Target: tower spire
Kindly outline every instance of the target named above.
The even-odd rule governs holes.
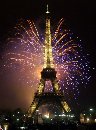
[[[47,15],[46,18],[46,25],[45,36],[45,40],[44,53],[44,68],[53,68],[54,67],[53,60],[52,51],[51,38],[51,31],[50,27],[51,29],[50,24],[50,17]],[[48,5],[47,3],[47,10],[46,14],[48,14],[49,14]]]
[[[47,14],[50,13],[48,7],[48,3],[47,6],[47,11],[46,12]]]

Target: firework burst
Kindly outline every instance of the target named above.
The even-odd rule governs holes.
[[[15,31],[14,38],[12,34],[11,38],[7,38],[7,53],[3,55],[3,59],[5,59],[4,65],[5,69],[11,68],[15,73],[19,74],[18,79],[25,86],[30,86],[34,88],[32,89],[37,89],[40,78],[40,73],[42,70],[44,61],[43,56],[44,58],[44,47],[43,49],[44,43],[44,35],[39,34],[37,29],[33,21],[29,20],[25,21],[24,20],[20,20],[20,22],[14,28],[14,33]],[[57,73],[57,77],[61,88],[64,92],[67,97],[72,93],[72,94],[75,100],[76,99],[79,93],[79,87],[87,84],[90,78],[89,72],[90,68],[89,63],[86,58],[83,54],[82,48],[80,42],[77,37],[75,40],[72,32],[71,34],[71,31],[67,29],[63,29],[64,25],[64,21],[65,20],[61,19],[58,24],[56,29],[52,34],[52,39],[53,55],[54,63]],[[52,88],[47,88],[50,89]]]

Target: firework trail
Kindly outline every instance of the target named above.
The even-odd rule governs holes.
[[[32,89],[37,89],[40,78],[40,72],[42,71],[44,59],[43,60],[44,54],[44,35],[39,34],[39,33],[33,21],[29,20],[25,21],[24,20],[20,20],[20,22],[14,28],[14,32],[15,32],[14,36],[15,37],[11,36],[12,37],[7,39],[7,53],[3,55],[3,59],[5,59],[4,65],[5,69],[11,68],[15,73],[19,73],[19,79],[24,85],[25,86],[30,86],[34,88]],[[56,29],[52,34],[52,39],[53,55],[54,63],[57,73],[57,77],[62,91],[64,91],[64,92],[67,97],[72,93],[75,100],[78,97],[79,93],[79,87],[81,86],[85,86],[88,82],[91,76],[89,74],[90,68],[89,63],[83,53],[79,38],[74,38],[73,34],[70,30],[66,29],[64,29],[64,21],[65,20],[61,19],[58,24]],[[47,88],[50,89],[51,91],[51,88]]]

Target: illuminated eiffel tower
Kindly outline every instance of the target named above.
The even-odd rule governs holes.
[[[35,113],[38,108],[45,103],[51,102],[51,103],[55,102],[62,110],[62,112],[70,112],[71,110],[67,103],[66,102],[64,98],[64,93],[61,92],[58,82],[56,75],[57,71],[56,73],[53,62],[52,50],[51,39],[50,22],[49,14],[48,5],[47,6],[46,19],[46,23],[45,40],[44,57],[44,63],[43,70],[41,72],[41,77],[39,85],[37,92],[36,92],[32,103],[28,111],[28,117],[32,117]],[[51,81],[51,83],[53,88],[53,92],[44,92],[45,86],[45,82],[47,81]]]

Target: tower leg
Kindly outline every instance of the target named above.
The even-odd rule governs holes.
[[[58,80],[56,78],[53,82],[52,80],[53,90],[54,90],[56,94],[60,93],[60,87],[58,83]]]
[[[34,98],[34,99],[28,111],[28,117],[32,117],[32,116],[36,109],[38,105],[38,101]]]
[[[42,79],[41,78],[38,89],[38,94],[42,94],[44,90],[45,85],[45,81]]]
[[[64,111],[65,110],[66,112],[70,112],[71,110],[67,103],[65,101],[61,101],[61,103]]]
[[[28,117],[32,117],[32,116],[37,108],[38,107],[39,99],[35,97],[38,95],[42,94],[44,90],[45,82],[43,79],[41,79],[39,85],[37,92],[36,94],[35,92],[35,96],[33,101],[28,111]]]
[[[56,94],[62,93],[60,91],[59,83],[58,85],[58,80],[56,79],[52,82],[53,88],[54,90]],[[64,111],[69,112],[71,111],[70,107],[68,105],[65,101],[60,101],[61,103],[61,105]]]

